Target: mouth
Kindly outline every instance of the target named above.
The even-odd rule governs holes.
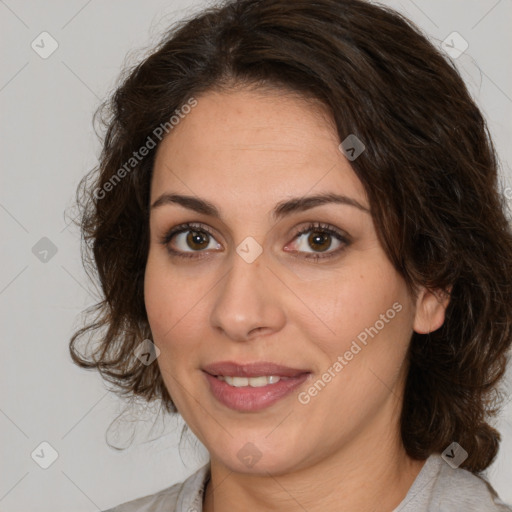
[[[311,371],[306,369],[293,368],[268,362],[259,362],[247,364],[242,364],[226,361],[208,365],[202,368],[209,385],[210,391],[217,400],[228,408],[243,412],[258,411],[275,403],[288,395],[305,381],[311,375]]]

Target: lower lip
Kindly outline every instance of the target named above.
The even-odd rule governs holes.
[[[274,384],[270,384],[260,387],[234,387],[205,372],[204,373],[209,383],[211,392],[218,401],[227,407],[238,411],[247,412],[259,411],[268,407],[288,395],[297,388],[307,379],[310,374],[306,373],[299,376],[285,380],[281,380]]]

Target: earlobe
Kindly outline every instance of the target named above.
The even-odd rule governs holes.
[[[420,334],[427,334],[438,329],[443,325],[445,318],[445,312],[449,302],[451,286],[447,292],[440,290],[429,290],[422,288],[418,295],[416,303],[416,311],[413,326],[413,330]]]

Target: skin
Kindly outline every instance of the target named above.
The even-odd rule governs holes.
[[[333,120],[321,106],[284,92],[238,90],[226,92],[209,92],[197,97],[198,104],[162,142],[157,151],[151,187],[151,205],[164,193],[179,193],[207,199],[221,211],[220,219],[171,203],[150,209],[151,239],[145,277],[145,302],[154,341],[161,352],[157,360],[163,379],[182,417],[211,454],[211,477],[204,500],[205,512],[234,510],[295,511],[391,511],[405,496],[424,463],[407,457],[399,436],[399,421],[406,370],[406,352],[413,332],[431,332],[443,324],[447,301],[421,288],[416,299],[411,296],[401,275],[395,271],[378,240],[371,213],[346,204],[326,204],[276,220],[270,215],[277,202],[327,191],[346,195],[370,210],[365,190],[342,152]],[[221,405],[212,395],[200,367],[224,359],[243,363],[264,360],[312,371],[309,381],[285,398],[260,412],[238,412]],[[305,405],[296,398],[300,391],[307,391],[366,328],[372,326],[397,302],[403,307],[322,390]],[[214,236],[205,235],[207,249],[186,242],[187,233],[175,236],[168,246],[197,258],[174,257],[160,240],[170,228],[185,222],[203,223]],[[308,244],[308,235],[294,236],[310,222],[323,222],[350,236],[348,245],[326,234],[328,249],[323,253],[314,242]],[[237,254],[236,247],[250,235],[264,252],[251,264]],[[236,455],[249,442],[256,446],[262,457],[250,468]],[[338,251],[333,257],[316,261],[303,257]]]

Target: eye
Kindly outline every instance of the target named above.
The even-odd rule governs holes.
[[[295,254],[307,253],[305,256],[296,256],[304,259],[316,261],[333,257],[342,252],[351,242],[350,238],[336,228],[323,223],[311,223],[295,234],[294,240],[297,247],[287,250]],[[195,258],[200,257],[198,253],[208,250],[216,250],[221,249],[221,245],[215,239],[207,226],[201,224],[185,223],[172,228],[160,238],[160,243],[165,246],[171,255],[186,258]],[[307,248],[313,248],[313,252],[308,255]],[[328,252],[334,244],[337,248]]]
[[[316,261],[320,259],[324,259],[334,257],[345,249],[350,243],[349,237],[343,234],[340,230],[328,225],[320,223],[311,223],[299,231],[294,238],[296,247],[290,251],[294,253],[309,252],[305,249],[312,248],[313,252],[308,255],[302,256],[298,256],[306,259],[310,259]],[[328,251],[334,244],[335,250]],[[310,236],[305,236],[308,232]],[[320,254],[325,252],[325,255]]]
[[[207,227],[199,224],[186,223],[174,227],[163,236],[160,241],[167,249],[171,254],[180,257],[196,257],[198,252],[202,252],[206,250],[217,249],[221,248],[220,244],[214,244],[215,239]],[[172,245],[178,246],[176,250]]]

